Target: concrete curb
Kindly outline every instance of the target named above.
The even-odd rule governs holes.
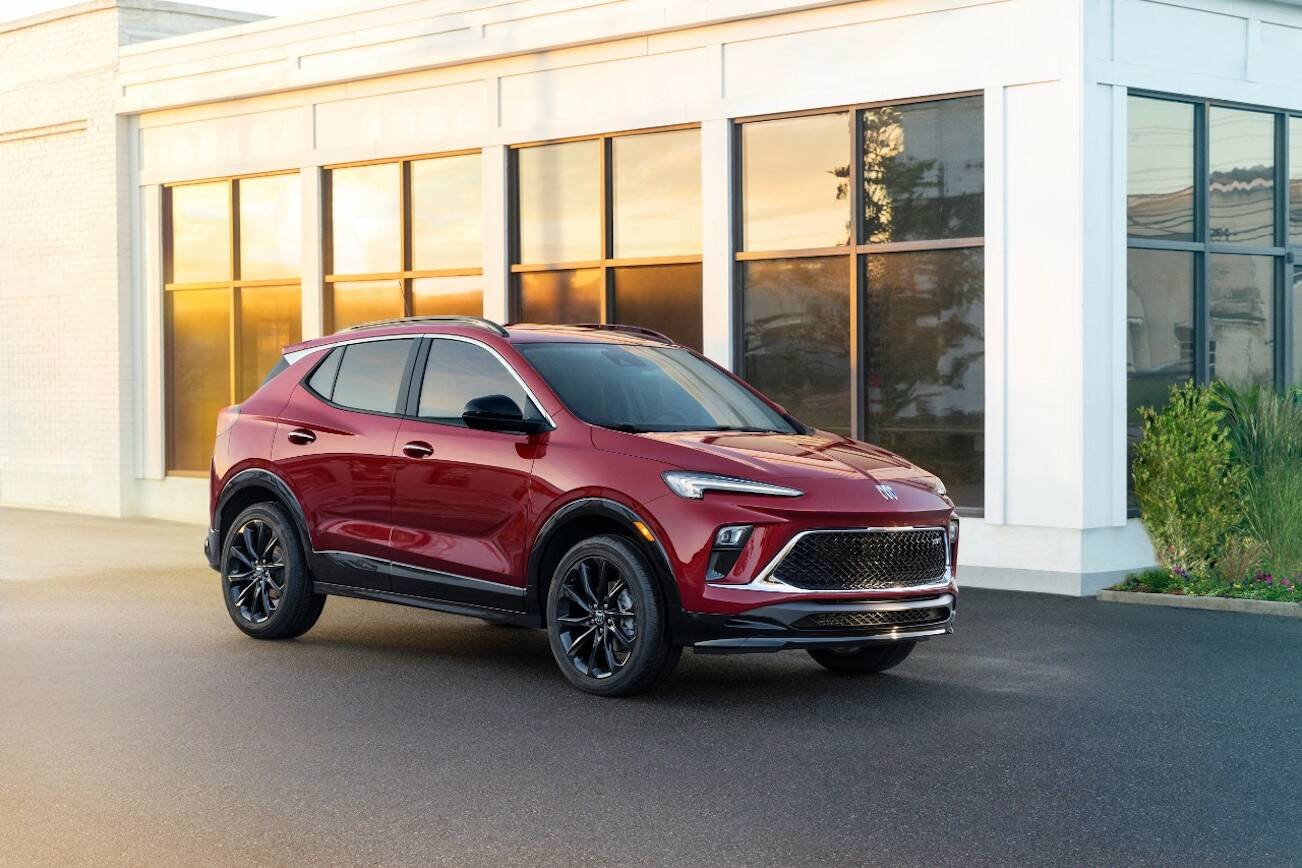
[[[1151,593],[1108,590],[1101,590],[1097,596],[1100,601],[1205,610],[1302,618],[1302,604],[1288,602]]]

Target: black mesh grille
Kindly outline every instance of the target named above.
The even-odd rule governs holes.
[[[809,615],[799,620],[795,625],[800,629],[865,629],[920,625],[945,621],[949,613],[948,608],[924,608],[889,611],[849,612],[832,612]]]
[[[944,530],[939,527],[886,532],[815,532],[802,537],[783,559],[773,573],[774,577],[794,587],[812,590],[869,590],[913,587],[937,583],[945,576],[947,561],[947,542]]]

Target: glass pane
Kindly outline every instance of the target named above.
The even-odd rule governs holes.
[[[1208,257],[1208,303],[1211,335],[1209,353],[1210,376],[1234,385],[1272,384],[1274,367],[1273,316],[1274,257],[1213,254]]]
[[[519,321],[537,323],[595,323],[600,321],[601,271],[594,269],[564,271],[519,273]]]
[[[624,258],[695,254],[701,252],[701,175],[699,130],[693,129],[613,138],[612,145],[614,199],[613,226],[614,256]]]
[[[523,388],[499,361],[483,348],[460,341],[434,340],[431,344],[421,388],[418,416],[448,424],[463,425],[461,417],[467,403],[476,398],[498,394],[511,398],[527,416],[536,414],[528,400]]]
[[[984,457],[984,352],[983,251],[977,248],[942,251],[872,255],[867,259],[867,373],[866,390],[868,439],[940,476],[958,506],[983,507]]]
[[[850,356],[849,352],[850,260],[845,256],[744,262],[744,377],[803,423],[849,436],[850,432]]]
[[[243,401],[261,385],[267,373],[281,357],[283,347],[301,340],[301,291],[298,285],[280,286],[241,287],[239,291],[239,382],[236,401]]]
[[[459,315],[482,316],[483,310],[482,275],[412,279],[411,312],[413,316]]]
[[[230,289],[172,291],[166,293],[168,356],[167,384],[169,425],[168,452],[168,470],[205,472],[210,466],[218,411],[231,403],[230,372]]]
[[[410,164],[412,257],[414,269],[425,270],[460,268],[479,268],[482,264],[482,176],[480,154],[414,161]]]
[[[982,236],[983,232],[983,192],[984,170],[982,97],[973,97],[869,109],[863,115],[866,238],[873,243]]]
[[[328,399],[332,397],[336,377],[345,347],[338,347],[330,352],[314,371],[308,381],[308,386],[319,395]]]
[[[1292,269],[1292,327],[1291,331],[1293,362],[1293,368],[1291,385],[1302,385],[1302,264]]]
[[[839,113],[750,123],[742,126],[743,249],[748,251],[817,248],[848,244],[850,235],[850,208],[849,171],[851,138],[849,113]]]
[[[362,281],[336,282],[329,285],[331,301],[331,327],[336,331],[361,323],[403,316],[403,297],[399,282],[392,280],[378,281]]]
[[[350,408],[375,412],[396,413],[399,394],[408,356],[416,341],[408,339],[393,339],[346,345],[336,378],[333,394],[334,402]]]
[[[613,322],[646,327],[658,331],[683,345],[700,351],[702,347],[702,266],[697,264],[617,268],[615,272],[615,308]]]
[[[288,174],[238,180],[238,196],[240,220],[240,270],[242,279],[252,280],[299,276],[301,269],[301,198],[299,175]]]
[[[226,181],[171,187],[171,283],[207,282],[231,279],[230,247],[231,243],[229,185]]]
[[[1209,108],[1209,236],[1213,243],[1241,242],[1269,246],[1274,244],[1274,115],[1213,106]]]
[[[1142,434],[1139,407],[1162,408],[1167,404],[1170,387],[1194,378],[1194,253],[1129,249],[1127,269],[1127,446],[1129,457]],[[1133,488],[1133,479],[1127,474],[1128,490]]]
[[[333,257],[331,274],[367,274],[397,272],[402,269],[401,257],[400,202],[401,171],[398,162],[330,170],[331,228]]]
[[[1129,235],[1191,241],[1194,236],[1194,108],[1192,104],[1130,96],[1128,103],[1127,202]]]
[[[602,182],[600,167],[600,141],[590,140],[526,148],[517,150],[520,263],[555,263],[597,260],[603,255],[600,246],[601,220],[600,189]]]
[[[1289,208],[1290,212],[1289,221],[1290,244],[1302,245],[1302,117],[1289,117]]]

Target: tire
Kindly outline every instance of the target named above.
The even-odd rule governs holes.
[[[630,542],[617,536],[597,536],[576,544],[559,562],[553,575],[546,605],[547,632],[552,653],[563,674],[577,689],[596,695],[610,697],[629,696],[649,691],[664,681],[673,671],[683,650],[669,640],[667,610],[648,562]]]
[[[848,674],[870,674],[883,672],[892,668],[903,662],[913,650],[916,642],[908,641],[893,644],[871,645],[852,650],[824,649],[811,649],[807,652],[817,662],[832,672]]]
[[[259,503],[246,508],[234,521],[223,543],[220,566],[222,595],[229,615],[237,627],[247,635],[259,639],[289,639],[302,635],[314,625],[323,610],[326,595],[314,593],[298,531],[279,505],[272,503]]]

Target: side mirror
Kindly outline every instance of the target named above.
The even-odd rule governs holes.
[[[470,429],[529,434],[537,433],[544,428],[539,420],[526,420],[520,407],[509,397],[499,394],[493,394],[476,398],[467,403],[462,414],[462,420]]]

